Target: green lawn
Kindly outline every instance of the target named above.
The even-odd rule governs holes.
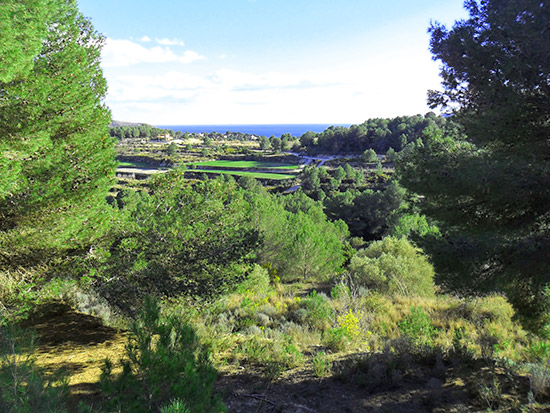
[[[220,160],[216,161],[190,162],[185,165],[195,165],[203,167],[213,167],[213,169],[188,169],[189,171],[199,173],[205,173],[230,174],[236,176],[251,176],[255,178],[262,179],[283,180],[295,178],[295,175],[278,173],[268,173],[249,171],[242,171],[238,169],[245,168],[271,169],[275,170],[279,169],[284,170],[293,170],[299,168],[299,165],[295,165],[276,162],[260,161],[241,161]],[[128,162],[118,162],[119,167],[147,169],[168,169],[145,164]],[[233,169],[219,170],[215,167],[235,168]]]
[[[247,168],[270,169],[286,169],[290,170],[297,169],[301,166],[298,164],[289,164],[277,162],[261,161],[243,161],[221,160],[213,160],[215,161],[193,162],[187,164],[214,167],[239,168]]]
[[[164,167],[162,167],[145,163],[135,162],[122,162],[118,161],[118,167],[130,168],[151,169],[167,169]]]
[[[274,173],[265,173],[246,171],[219,170],[194,169],[187,170],[191,172],[202,173],[211,173],[228,174],[236,176],[251,176],[255,178],[262,179],[282,180],[295,178],[295,175],[291,175]]]

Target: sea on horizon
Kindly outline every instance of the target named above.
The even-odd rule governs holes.
[[[299,137],[308,131],[318,133],[322,132],[331,126],[340,126],[349,127],[351,124],[221,124],[219,125],[154,125],[159,128],[191,133],[206,133],[217,132],[221,133],[230,132],[237,132],[259,136],[264,136],[269,137],[274,136],[280,138],[283,134],[290,133],[292,136]]]

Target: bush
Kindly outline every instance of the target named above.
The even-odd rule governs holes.
[[[387,237],[379,241],[373,242],[368,248],[360,251],[351,260],[349,266],[350,275],[356,285],[391,294],[397,293],[406,296],[416,295],[429,297],[434,295],[434,285],[433,280],[434,272],[433,268],[421,251],[404,238],[399,239],[391,237]]]
[[[178,150],[178,146],[176,143],[172,142],[167,146],[165,150],[168,155],[170,156],[174,156],[177,154]]]
[[[368,149],[363,152],[362,157],[363,161],[369,163],[376,162],[378,159],[376,152],[372,149]]]
[[[295,345],[291,337],[284,334],[277,334],[271,339],[267,338],[262,334],[260,329],[237,345],[233,353],[247,363],[254,364],[260,366],[265,376],[271,379],[277,378],[285,371],[302,365],[304,357],[300,350]]]
[[[303,319],[310,327],[318,329],[322,331],[328,328],[332,322],[333,311],[327,297],[323,294],[319,294],[314,290],[306,297],[299,302],[304,312],[299,314],[303,314]]]
[[[339,352],[345,350],[348,345],[350,340],[344,328],[340,327],[338,328],[332,328],[326,331],[323,337],[323,344],[332,351]]]
[[[121,360],[123,372],[116,378],[113,373],[113,365],[110,360],[106,360],[102,369],[100,383],[106,397],[105,403],[108,410],[140,412],[157,411],[162,405],[166,411],[183,411],[183,407],[179,410],[174,407],[176,398],[180,399],[179,405],[193,406],[193,412],[211,412],[226,411],[218,395],[214,393],[213,387],[216,377],[216,371],[210,363],[208,353],[200,345],[193,328],[187,324],[182,324],[175,315],[163,320],[160,315],[159,303],[150,297],[145,300],[144,307],[137,320],[131,327],[131,334],[126,350],[126,359]]]
[[[33,358],[34,342],[33,336],[16,328],[3,326],[0,318],[0,411],[5,413],[50,412],[65,412],[67,399],[67,383],[66,376],[61,370],[46,378],[44,373],[36,366]]]
[[[179,399],[175,399],[168,405],[161,408],[160,413],[191,413],[191,412],[183,402]]]
[[[412,307],[409,315],[402,320],[399,324],[399,327],[403,335],[411,339],[414,345],[431,345],[434,338],[438,331],[433,327],[430,319],[427,313],[420,307]]]

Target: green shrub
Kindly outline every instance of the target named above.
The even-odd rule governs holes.
[[[177,154],[178,150],[178,146],[176,143],[172,142],[167,146],[165,150],[168,155],[170,156],[174,156]]]
[[[368,248],[360,251],[351,259],[349,266],[350,275],[356,285],[391,294],[395,293],[407,296],[415,295],[428,297],[434,295],[434,285],[433,281],[434,271],[432,266],[423,254],[421,250],[415,247],[405,238],[398,239],[391,237],[387,237],[379,241],[373,242]]]
[[[362,155],[362,160],[367,163],[369,163],[376,162],[378,159],[376,152],[372,149],[368,149],[364,151]]]
[[[34,339],[31,335],[11,326],[3,326],[0,319],[0,411],[4,413],[57,412],[65,412],[68,393],[67,378],[63,371],[59,371],[47,377],[36,365],[33,357],[34,345]]]
[[[540,363],[545,362],[550,356],[550,342],[546,341],[536,341],[531,343],[526,350],[527,354],[527,359],[530,361]]]
[[[327,297],[323,294],[319,294],[314,289],[310,294],[300,301],[300,306],[304,311],[303,316],[304,320],[310,327],[318,329],[322,331],[328,328],[332,322],[333,311]]]
[[[335,300],[336,300],[349,297],[351,293],[350,290],[349,286],[348,286],[343,283],[340,283],[336,285],[331,289],[331,298]]]
[[[265,268],[255,265],[250,273],[247,278],[238,285],[236,292],[241,294],[252,293],[264,294],[270,290],[270,278],[269,269],[272,269],[271,264],[269,268]]]
[[[344,328],[338,327],[340,328],[331,328],[324,333],[323,339],[323,343],[326,347],[335,352],[343,351],[348,345],[350,340]]]
[[[399,324],[399,327],[403,335],[411,339],[414,345],[431,345],[433,340],[438,331],[434,328],[428,315],[421,307],[412,307],[409,315],[404,318]]]
[[[319,352],[313,357],[312,361],[314,370],[314,374],[318,377],[322,377],[326,376],[329,372],[331,368],[331,363],[327,359],[327,355],[323,352]]]
[[[514,309],[504,296],[494,294],[479,299],[471,303],[472,309],[472,315],[473,321],[484,320],[489,320],[496,323],[504,325],[511,325],[514,314]]]
[[[191,412],[183,402],[181,399],[175,399],[168,405],[161,408],[160,413],[191,413]]]
[[[288,335],[283,334],[271,339],[265,338],[258,332],[258,334],[252,335],[244,341],[238,345],[233,353],[241,355],[247,363],[255,364],[261,367],[266,376],[271,379],[276,378],[286,370],[303,365],[303,354],[298,349]]]
[[[126,359],[121,360],[123,372],[115,378],[112,361],[106,360],[102,369],[100,383],[105,396],[105,406],[108,410],[140,412],[156,411],[168,403],[173,403],[176,397],[188,406],[193,406],[193,412],[211,412],[226,411],[218,395],[214,393],[213,387],[216,377],[216,371],[210,363],[208,353],[202,348],[192,327],[183,323],[175,316],[164,319],[160,317],[160,308],[157,301],[149,297],[145,299],[144,307],[139,316],[137,321],[132,324],[130,337],[126,350]]]

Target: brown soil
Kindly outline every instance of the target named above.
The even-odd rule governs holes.
[[[238,413],[259,412],[290,412],[303,413],[316,412],[320,413],[343,412],[390,412],[394,413],[431,412],[463,412],[486,411],[472,404],[462,382],[444,381],[433,378],[420,380],[416,377],[406,377],[397,384],[386,388],[370,389],[351,378],[340,377],[316,378],[310,370],[306,369],[288,375],[282,379],[272,382],[260,376],[247,373],[222,375],[219,381],[220,390],[227,389],[224,400],[229,411]]]

